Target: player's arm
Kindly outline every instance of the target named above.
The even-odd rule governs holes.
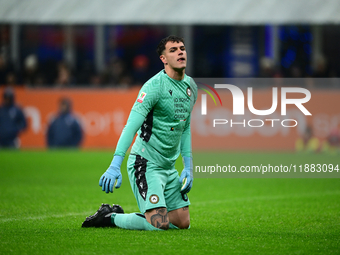
[[[106,193],[113,192],[113,187],[116,180],[117,180],[116,188],[120,188],[122,181],[122,177],[120,169],[123,160],[126,152],[130,146],[136,133],[143,123],[147,115],[158,101],[160,88],[159,84],[146,83],[142,88],[136,101],[131,111],[126,125],[119,139],[113,159],[109,167],[106,172],[102,175],[100,179],[99,184]]]
[[[25,130],[27,127],[27,122],[23,112],[19,107],[18,110],[18,116],[17,123],[18,133]]]
[[[55,129],[54,125],[55,121],[53,120],[54,121],[50,122],[48,127],[47,134],[47,143],[48,147],[53,147],[55,145],[54,142]]]
[[[190,114],[183,132],[181,139],[181,154],[183,159],[184,167],[184,168],[181,174],[179,181],[182,185],[181,192],[183,194],[187,193],[191,190],[193,182],[193,162],[192,158],[191,135],[191,124],[190,126],[191,118],[191,114]],[[193,102],[191,110],[192,112],[192,109],[197,100],[197,86],[194,80],[190,78],[190,85],[193,97]]]
[[[187,121],[186,125],[181,137],[181,154],[183,159],[184,167],[184,168],[180,176],[179,182],[184,184],[183,185],[181,189],[181,193],[183,194],[187,193],[191,190],[193,182],[193,170],[192,157],[191,138],[190,117],[189,117]]]
[[[122,181],[122,177],[120,169],[123,160],[125,156],[126,152],[130,146],[136,133],[144,121],[145,117],[136,111],[132,110],[129,117],[127,122],[119,139],[113,159],[109,167],[105,173],[101,177],[99,181],[99,186],[101,186],[103,191],[107,192],[105,193],[113,192],[113,187],[116,180],[117,180],[116,188],[120,188]]]

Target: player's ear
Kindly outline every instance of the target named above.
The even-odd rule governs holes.
[[[167,65],[167,61],[164,55],[162,55],[161,54],[160,59],[165,65]]]

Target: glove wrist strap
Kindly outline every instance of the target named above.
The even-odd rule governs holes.
[[[124,159],[125,158],[119,155],[114,155],[113,159],[111,163],[111,167],[112,166],[116,168],[120,169],[122,163]]]

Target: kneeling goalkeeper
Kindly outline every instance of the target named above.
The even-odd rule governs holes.
[[[122,181],[120,168],[126,152],[130,146],[136,133],[138,134],[129,156],[127,166],[130,183],[141,213],[124,214],[122,206],[103,204],[96,213],[85,220],[82,227],[108,227],[116,226],[127,229],[150,230],[187,229],[190,225],[189,207],[190,203],[187,194],[190,190],[193,183],[190,120],[191,112],[197,98],[197,87],[193,79],[185,74],[187,56],[183,38],[175,36],[169,36],[161,40],[157,48],[157,52],[164,65],[164,69],[147,81],[142,87],[130,113],[127,123],[118,142],[112,163],[100,179],[99,184],[106,193],[112,192],[115,184],[115,188],[120,188]],[[180,152],[184,162],[184,169],[180,176],[174,166]]]

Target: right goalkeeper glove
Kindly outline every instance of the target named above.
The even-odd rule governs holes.
[[[121,185],[122,181],[122,177],[120,169],[122,162],[124,158],[122,156],[116,155],[115,155],[109,167],[106,171],[101,177],[99,181],[99,186],[101,186],[103,191],[107,192],[105,193],[113,192],[113,187],[116,181],[117,181],[115,188],[119,188]]]

